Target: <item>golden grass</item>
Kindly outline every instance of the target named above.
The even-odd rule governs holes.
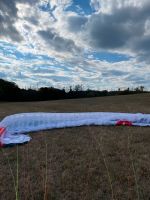
[[[123,127],[89,126],[81,127],[58,129],[43,131],[36,133],[31,133],[32,138],[31,142],[25,145],[0,150],[0,199],[9,200],[15,199],[28,200],[78,200],[97,200],[102,199],[106,200],[113,199],[117,200],[124,199],[132,200],[137,199],[150,199],[150,192],[149,188],[150,182],[150,129],[147,127]],[[18,112],[27,112],[42,111],[49,112],[98,111],[137,112],[150,113],[150,109],[149,94],[138,95],[107,97],[86,99],[66,100],[43,102],[15,103],[2,103],[0,107],[1,118],[6,115]]]

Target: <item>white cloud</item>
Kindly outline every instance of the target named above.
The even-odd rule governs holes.
[[[149,4],[149,0],[145,0],[141,1],[137,0],[91,0],[90,3],[93,8],[98,12],[101,12],[107,14],[105,13],[109,14],[113,12],[114,10],[121,9],[127,7],[133,7],[142,8],[143,6],[144,5]]]
[[[10,49],[12,53],[8,55],[0,54],[0,77],[5,76],[24,86],[24,81],[34,85],[38,84],[39,86],[53,84],[51,85],[58,86],[82,83],[93,88],[106,88],[117,87],[121,85],[130,86],[135,84],[142,83],[148,87],[149,83],[149,76],[150,72],[149,65],[150,61],[149,57],[150,49],[150,4],[148,0],[139,1],[137,0],[91,0],[90,4],[93,9],[93,13],[86,15],[82,13],[82,15],[74,11],[66,10],[74,0],[34,0],[34,4],[32,0],[16,0],[6,5],[11,0],[2,0],[0,4],[0,20],[3,19],[3,25],[0,32],[4,39],[16,45],[15,49]],[[92,54],[87,58],[84,53],[87,52],[98,52],[102,51],[109,52],[118,52],[133,56],[131,60],[114,63],[110,63],[106,61],[96,60]],[[38,57],[31,62],[22,57],[18,59],[13,51],[17,50],[23,54],[30,53]],[[41,54],[53,58],[53,60],[44,60]],[[9,18],[4,14],[6,9],[9,13]],[[8,50],[4,49],[3,53]]]

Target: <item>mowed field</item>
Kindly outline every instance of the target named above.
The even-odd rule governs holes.
[[[150,199],[150,127],[100,126],[85,126],[80,127],[57,129],[50,130],[33,133],[28,133],[32,136],[32,140],[27,144],[10,148],[6,148],[0,149],[0,200],[15,200],[13,199],[27,200],[98,200],[102,199],[107,200],[113,199],[118,200]],[[132,95],[94,98],[70,100],[65,100],[38,102],[18,103],[0,103],[0,119],[8,115],[16,113],[25,112],[71,112],[106,111],[119,112],[150,113],[150,94],[141,94],[139,95]]]

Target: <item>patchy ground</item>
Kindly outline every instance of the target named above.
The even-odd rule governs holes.
[[[150,199],[150,128],[146,127],[123,127],[88,126],[84,127],[69,128],[50,130],[31,134],[33,139],[31,142],[25,145],[2,149],[0,151],[0,199],[9,200],[15,199],[28,200],[32,199],[37,200],[85,200],[114,199],[119,200]],[[0,118],[10,114],[22,112],[35,112],[39,111],[52,112],[74,112],[97,111],[132,112],[150,113],[150,94],[106,97],[83,99],[39,102],[19,103],[0,103]]]

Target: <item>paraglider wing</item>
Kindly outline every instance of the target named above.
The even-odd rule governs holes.
[[[24,113],[11,115],[4,118],[0,123],[0,145],[3,146],[11,144],[16,144],[23,143],[27,142],[31,140],[31,137],[23,133],[27,133],[30,131],[36,131],[56,128],[71,127],[87,125],[119,125],[132,126],[150,126],[150,114],[145,114],[139,113],[135,114],[129,113],[102,112],[83,112],[81,113]]]

